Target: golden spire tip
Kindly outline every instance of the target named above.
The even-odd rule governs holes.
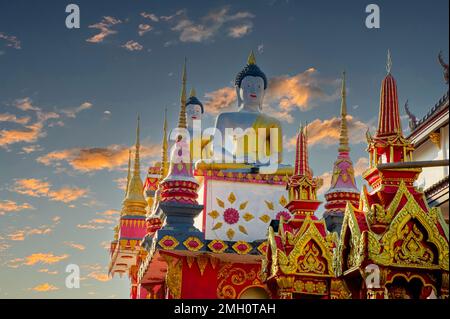
[[[251,50],[251,51],[248,58],[247,64],[250,65],[254,65],[256,64],[256,60],[253,50]]]
[[[388,74],[392,73],[391,72],[392,65],[392,61],[390,49],[388,49],[387,56],[387,62],[386,69]]]

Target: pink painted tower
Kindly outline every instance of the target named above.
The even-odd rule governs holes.
[[[342,223],[347,202],[351,202],[356,207],[359,201],[359,191],[356,185],[355,181],[353,164],[350,155],[350,151],[347,124],[346,118],[347,114],[346,94],[345,71],[342,80],[341,103],[341,123],[338,156],[334,164],[330,188],[325,195],[326,200],[324,218],[326,222],[328,231],[340,234]]]

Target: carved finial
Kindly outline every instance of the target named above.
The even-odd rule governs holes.
[[[387,61],[386,68],[388,74],[392,73],[391,72],[392,64],[392,60],[390,50],[388,49],[387,57]]]
[[[195,88],[192,88],[190,92],[190,97],[196,97],[196,92]]]
[[[372,141],[373,140],[370,132],[370,128],[368,127],[367,127],[366,134],[366,139],[368,144],[370,144]]]
[[[406,100],[404,107],[409,119],[409,127],[411,130],[412,132],[417,126],[417,119],[415,115],[409,110],[408,100]]]
[[[180,102],[180,111],[179,115],[178,128],[187,128],[186,119],[186,69],[187,59],[185,58],[184,62],[182,80],[182,86]]]
[[[168,152],[167,131],[167,106],[165,109],[164,121],[163,130],[162,152],[161,169],[160,173],[161,175],[160,180],[164,179],[167,175],[168,171],[169,160],[168,162]]]
[[[135,158],[133,175],[139,176],[140,170],[140,153],[139,155],[140,149],[140,117],[138,113],[137,122],[136,135],[135,154]]]
[[[128,192],[130,179],[131,175],[131,156],[132,152],[130,148],[129,150],[129,156],[128,163],[127,180],[126,184],[125,197]]]
[[[253,49],[249,55],[247,63],[249,65],[255,65],[256,63],[256,59],[253,51]]]
[[[441,65],[444,69],[444,77],[446,84],[449,84],[449,65],[445,63],[445,62],[442,55],[442,51],[440,51],[438,56],[438,60]]]
[[[350,150],[349,146],[349,142],[347,124],[346,118],[347,114],[346,93],[346,81],[345,76],[346,74],[344,70],[342,79],[341,100],[341,124],[340,133],[339,146],[338,151],[343,152],[347,152]]]

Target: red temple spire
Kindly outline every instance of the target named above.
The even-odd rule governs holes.
[[[297,136],[296,147],[296,155],[295,164],[294,175],[311,177],[311,172],[309,166],[308,158],[307,139],[307,134],[306,129],[301,126],[299,132]]]
[[[384,79],[381,86],[380,101],[379,117],[377,135],[378,137],[395,135],[402,134],[399,110],[398,103],[398,99],[396,82],[394,78],[391,74],[391,70],[392,62],[390,52],[388,50],[387,71],[388,73]]]

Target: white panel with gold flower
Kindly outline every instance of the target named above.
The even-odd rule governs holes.
[[[205,194],[205,235],[207,240],[211,240],[216,239],[234,241],[244,241],[249,242],[266,238],[268,227],[271,220],[282,214],[286,216],[290,213],[284,207],[287,203],[287,192],[284,185],[278,185],[259,183],[234,182],[217,180],[208,180],[204,190]]]

